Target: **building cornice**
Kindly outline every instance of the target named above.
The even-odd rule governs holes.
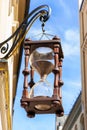
[[[87,0],[82,0],[81,7],[80,5],[80,10],[78,11],[83,12],[87,3]]]
[[[80,11],[81,11],[83,4],[84,0],[82,0],[81,6],[80,7]]]

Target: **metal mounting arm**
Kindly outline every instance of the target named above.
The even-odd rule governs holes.
[[[6,58],[10,57],[19,46],[19,42],[21,45],[22,40],[24,39],[26,34],[29,30],[34,22],[37,18],[41,18],[40,19],[41,22],[45,22],[49,19],[51,12],[51,8],[47,5],[42,5],[36,8],[30,13],[27,15],[27,16],[17,29],[11,36],[4,41],[0,43],[0,59]],[[12,39],[13,41],[12,43],[10,42]]]

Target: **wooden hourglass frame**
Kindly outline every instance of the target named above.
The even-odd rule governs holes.
[[[55,113],[58,116],[63,116],[64,112],[62,104],[62,100],[61,87],[63,85],[62,76],[62,64],[63,58],[64,58],[62,49],[61,44],[60,38],[59,38],[55,36],[52,40],[43,40],[37,41],[25,40],[24,44],[25,56],[25,69],[23,70],[24,80],[23,92],[22,97],[20,103],[21,101],[21,106],[26,110],[28,118],[29,116],[30,118],[35,116],[35,114],[51,114]],[[31,66],[31,70],[28,70],[29,60],[30,54],[37,48],[39,47],[48,47],[52,49],[54,53],[54,68],[52,72],[54,73],[54,84],[53,93],[52,97],[48,98],[47,97],[37,98],[33,97],[35,98],[31,98],[27,95],[29,95],[28,88],[28,87],[33,88],[31,87],[35,84],[34,81],[33,76],[34,78],[34,71]],[[39,104],[43,104],[41,105],[45,104],[50,106],[50,109],[46,110],[39,110],[35,108],[35,104],[36,105]],[[28,84],[28,77],[30,74],[30,81]]]

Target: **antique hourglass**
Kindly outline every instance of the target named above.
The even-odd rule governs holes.
[[[37,114],[45,114],[54,113],[58,115],[56,116],[62,116],[64,111],[63,112],[62,102],[61,87],[63,84],[61,77],[62,77],[62,63],[63,55],[60,39],[56,37],[55,37],[51,40],[46,40],[36,41],[26,40],[24,44],[25,54],[25,68],[23,72],[24,76],[24,84],[23,95],[21,101],[21,106],[26,110],[28,118],[29,117],[34,117],[36,113]],[[47,80],[47,76],[50,75],[51,71],[53,73],[54,81],[51,81],[52,82],[50,84]],[[35,73],[33,72],[37,71],[40,76],[40,81],[39,79],[37,83],[34,83]],[[30,80],[28,83],[28,75],[30,75]],[[28,63],[30,66],[30,72],[28,69]],[[30,89],[28,92],[28,87],[30,87]],[[53,86],[51,85],[53,84]]]

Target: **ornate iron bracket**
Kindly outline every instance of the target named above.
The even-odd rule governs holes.
[[[27,15],[27,16],[17,29],[11,36],[4,41],[0,43],[0,59],[8,58],[9,57],[13,54],[12,51],[13,53],[16,47],[17,49],[18,45],[18,44],[20,41],[21,43],[24,38],[26,34],[29,30],[34,22],[37,18],[41,18],[40,19],[41,22],[45,22],[49,19],[51,12],[51,8],[47,5],[42,5],[36,8],[30,13]],[[13,40],[13,42],[11,45],[10,41]]]

